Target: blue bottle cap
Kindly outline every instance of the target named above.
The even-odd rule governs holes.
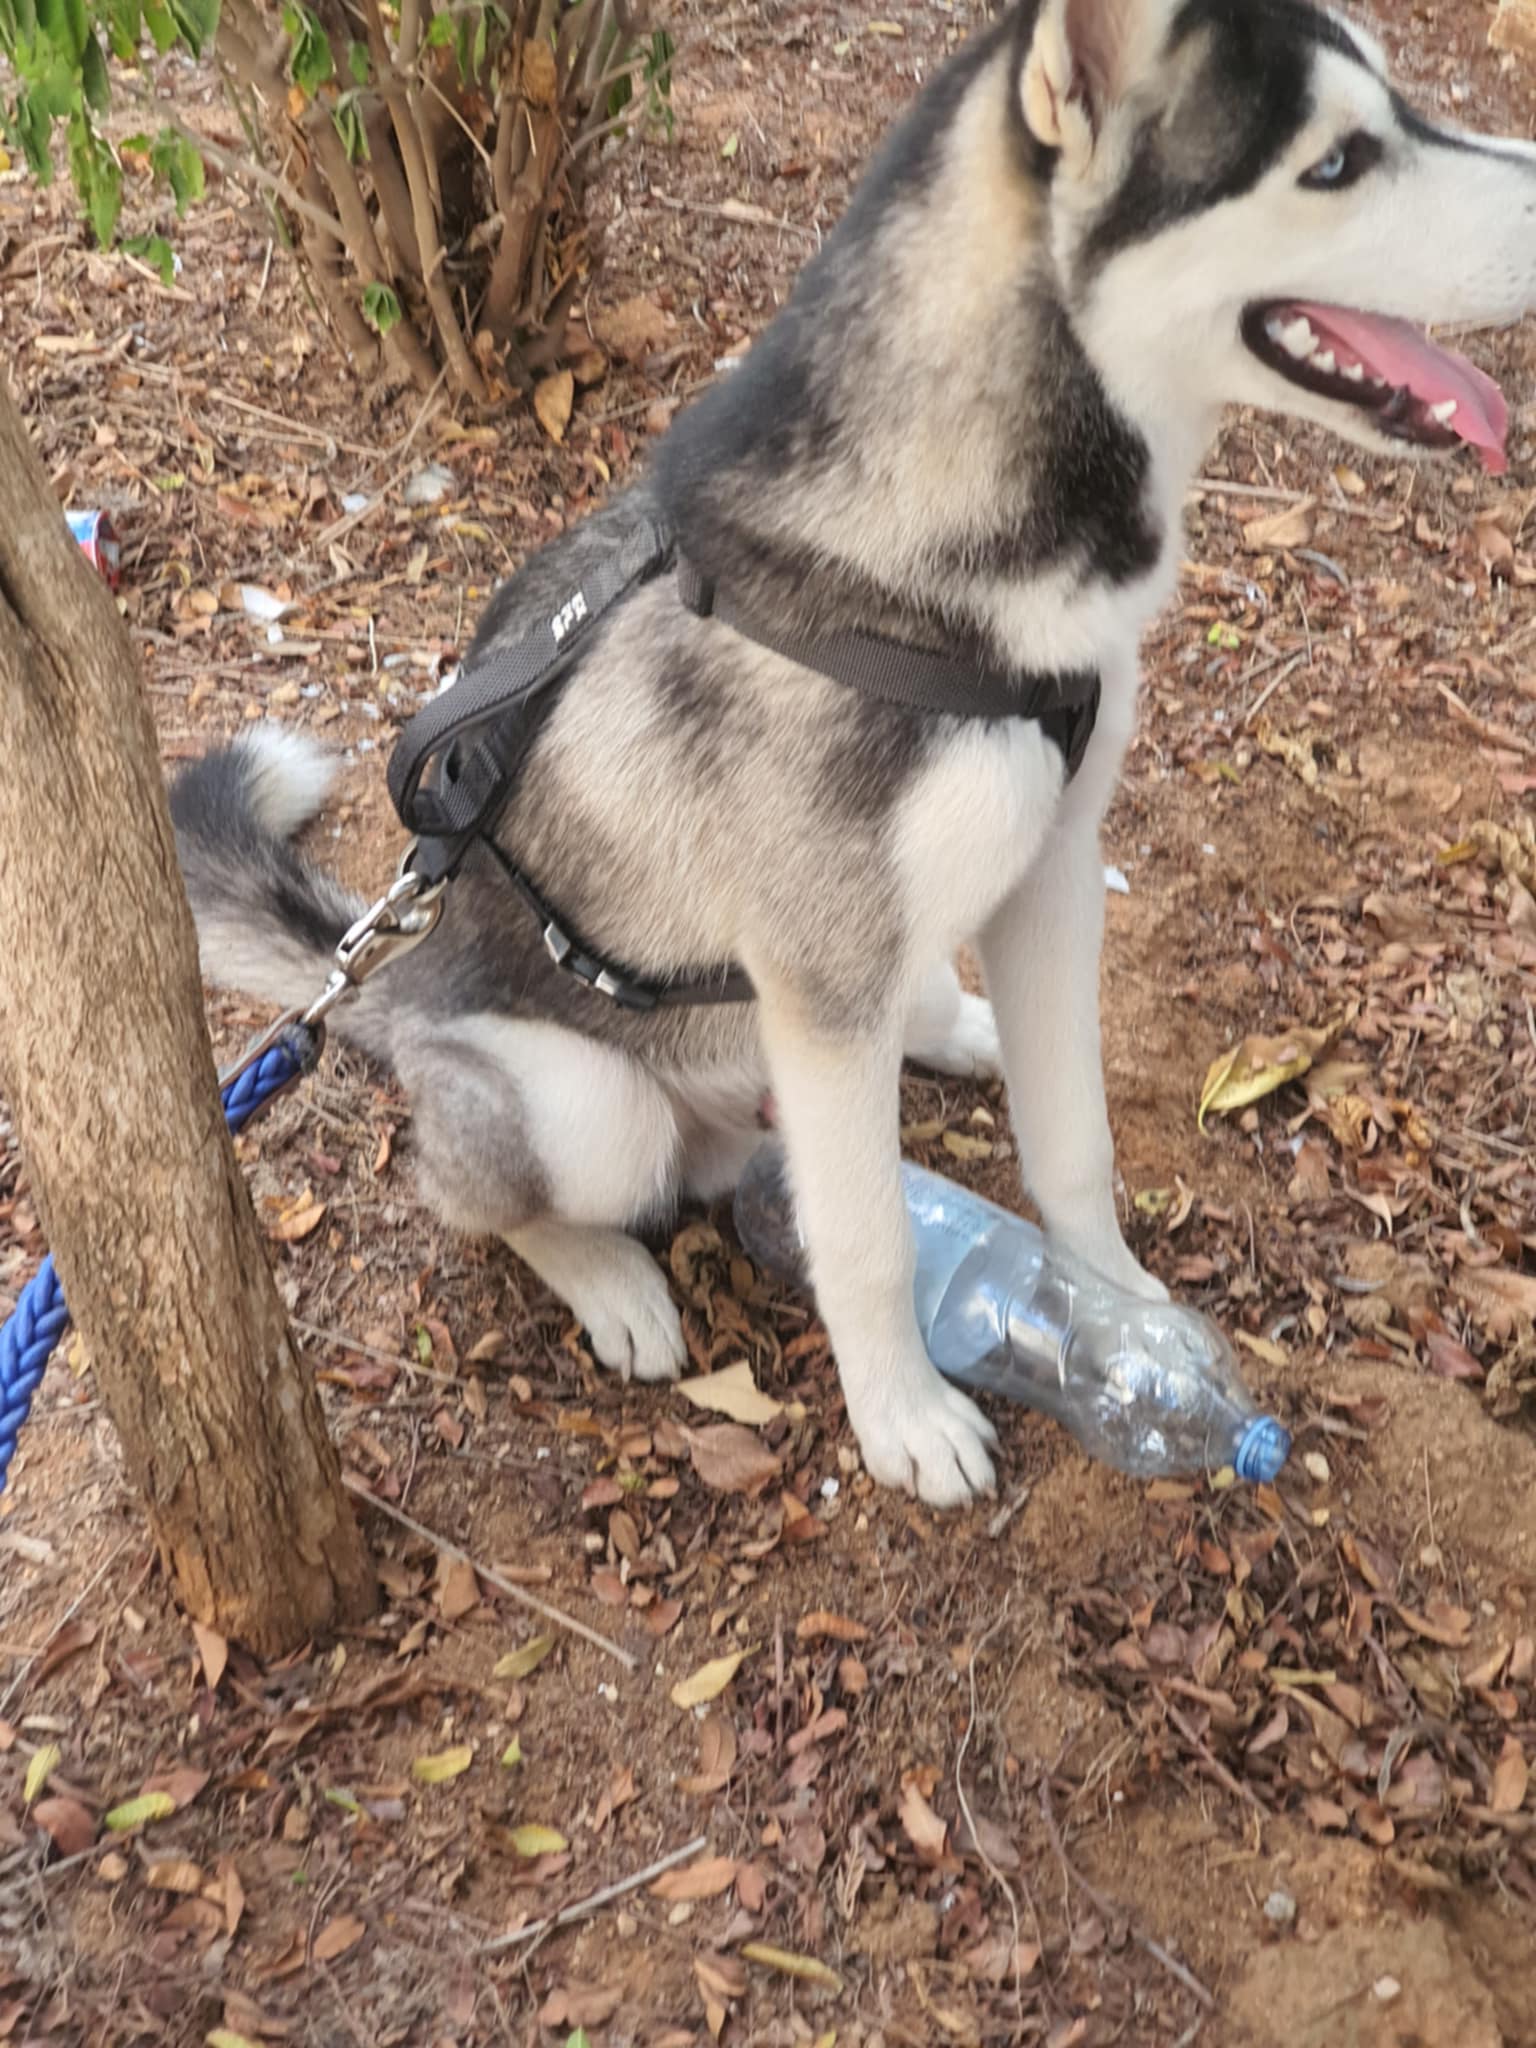
[[[1238,1479],[1254,1483],[1271,1483],[1276,1479],[1287,1461],[1291,1447],[1291,1435],[1275,1418],[1259,1415],[1247,1425],[1238,1445],[1233,1462]]]

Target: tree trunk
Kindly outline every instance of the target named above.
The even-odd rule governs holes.
[[[375,1585],[312,1380],[295,1352],[220,1109],[202,1008],[195,938],[179,874],[155,739],[130,641],[106,587],[73,542],[14,403],[0,378],[0,987],[0,1069],[45,1229],[137,1490],[181,1600],[194,1617],[270,1656],[372,1608]]]

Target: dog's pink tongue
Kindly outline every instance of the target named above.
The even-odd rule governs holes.
[[[1452,350],[1439,348],[1409,322],[1330,306],[1303,305],[1298,308],[1319,331],[1341,343],[1384,382],[1405,387],[1428,406],[1454,400],[1458,409],[1448,425],[1465,442],[1477,448],[1487,472],[1501,475],[1507,468],[1505,449],[1509,410],[1499,386],[1465,357]]]

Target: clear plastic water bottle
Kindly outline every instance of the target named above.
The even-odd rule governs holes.
[[[1231,1468],[1245,1481],[1272,1482],[1289,1457],[1290,1435],[1278,1421],[1257,1409],[1243,1384],[1232,1349],[1215,1325],[1191,1309],[1134,1298],[1048,1242],[1034,1225],[932,1173],[906,1162],[902,1181],[916,1241],[915,1305],[926,1348],[938,1369],[962,1387],[994,1393],[1046,1412],[1070,1431],[1087,1454],[1134,1476],[1150,1477]],[[804,1280],[804,1254],[778,1140],[768,1140],[753,1156],[737,1190],[734,1213],[738,1237],[758,1265]]]

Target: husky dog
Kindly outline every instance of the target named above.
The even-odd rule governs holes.
[[[1501,470],[1506,408],[1492,381],[1410,323],[1511,321],[1536,300],[1536,150],[1432,126],[1403,103],[1366,33],[1302,0],[1028,0],[969,41],[890,137],[840,224],[742,365],[678,418],[644,481],[529,562],[491,601],[469,661],[544,620],[639,518],[660,516],[744,613],[811,637],[852,629],[1009,674],[1098,671],[1098,724],[1076,776],[1038,722],[893,709],[686,608],[671,574],[642,584],[597,627],[532,748],[495,838],[589,947],[656,981],[738,962],[756,1003],[625,1011],[552,967],[531,916],[482,849],[449,887],[438,932],[335,1015],[338,1027],[395,1067],[411,1098],[423,1190],[450,1226],[500,1236],[573,1309],[603,1364],[647,1380],[676,1375],[686,1352],[664,1276],[629,1229],[730,1187],[759,1137],[758,1105],[771,1088],[850,1422],[873,1478],[949,1505],[993,1486],[992,1427],[925,1357],[913,1308],[913,1253],[899,1180],[898,1075],[904,1053],[951,1072],[1004,1071],[1024,1179],[1054,1238],[1135,1294],[1162,1297],[1121,1240],[1096,1017],[1103,889],[1098,833],[1135,721],[1138,636],[1175,585],[1182,496],[1228,402],[1285,411],[1380,452],[1472,450]],[[184,775],[173,803],[209,977],[283,1004],[306,999],[357,904],[285,843],[324,795],[324,757],[294,736],[257,731]],[[992,1004],[962,993],[950,962],[962,941],[977,946]]]

